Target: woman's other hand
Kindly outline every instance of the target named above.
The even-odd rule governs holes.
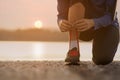
[[[74,23],[74,25],[78,31],[83,32],[81,31],[85,31],[93,27],[94,27],[95,24],[93,19],[81,19],[77,21]]]
[[[69,21],[65,20],[60,20],[58,24],[60,29],[62,32],[66,32],[70,30],[72,27],[72,25]]]

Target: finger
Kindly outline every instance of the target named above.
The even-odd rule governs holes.
[[[69,21],[65,20],[62,20],[62,24],[63,23],[70,26],[72,25]]]
[[[83,32],[87,30],[88,29],[81,29],[79,30],[78,28],[78,31]]]
[[[81,32],[88,30],[88,28],[84,28],[86,29],[82,29]]]
[[[60,30],[63,32],[65,32],[69,30],[70,26],[71,26],[67,20],[62,20],[59,22]]]
[[[75,20],[74,25],[78,25],[77,24],[85,22],[84,19],[81,19],[76,21]]]
[[[67,25],[62,24],[61,27],[62,31],[63,30],[67,31],[71,28]]]
[[[63,32],[69,31],[65,28],[63,27],[62,27],[59,29]]]
[[[86,26],[88,25],[84,24],[80,26],[76,26],[77,29],[82,29],[88,27]]]
[[[88,30],[90,28],[88,27],[84,28],[78,30],[82,32]]]
[[[65,20],[61,20],[59,23],[60,26],[64,24],[70,26],[71,26],[68,21]]]
[[[82,30],[87,29],[87,25],[79,27],[76,29],[80,31]]]
[[[62,23],[64,24],[61,24],[61,27],[70,28],[70,26],[66,24]]]
[[[80,23],[76,25],[76,29],[77,27],[80,28],[78,27],[83,27],[87,25],[86,23]]]
[[[81,28],[77,28],[78,31],[80,31],[86,28],[83,28],[85,27]]]
[[[68,29],[69,31],[69,29],[65,27],[62,27],[59,29],[67,31]]]
[[[64,22],[63,20],[62,25],[65,25],[69,27],[72,27],[71,23],[67,22]]]

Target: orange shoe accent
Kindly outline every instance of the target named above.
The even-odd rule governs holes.
[[[70,56],[78,56],[78,51],[74,50],[75,51],[70,51]]]

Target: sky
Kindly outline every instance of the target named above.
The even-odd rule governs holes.
[[[38,20],[42,21],[43,23],[44,28],[55,29],[59,29],[57,25],[57,0],[0,0],[0,30],[1,28],[8,29],[21,29],[32,28],[34,26],[34,22]],[[118,7],[118,15],[119,17],[120,6],[119,4]],[[120,0],[118,0],[119,2],[117,3],[120,3]]]
[[[57,15],[57,11],[56,7],[57,5],[56,0],[0,0],[0,28],[12,29],[23,28],[29,28],[34,26],[34,22],[37,20],[41,20],[43,22],[43,26],[49,28],[53,28],[57,29],[57,20],[56,22]]]

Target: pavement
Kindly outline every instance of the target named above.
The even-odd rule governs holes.
[[[81,60],[80,65],[65,65],[67,64],[63,61],[0,61],[0,80],[120,80],[120,63],[119,61],[115,61],[112,63],[108,65],[102,66],[104,65],[100,65],[98,66],[96,65],[90,61],[82,61]]]

